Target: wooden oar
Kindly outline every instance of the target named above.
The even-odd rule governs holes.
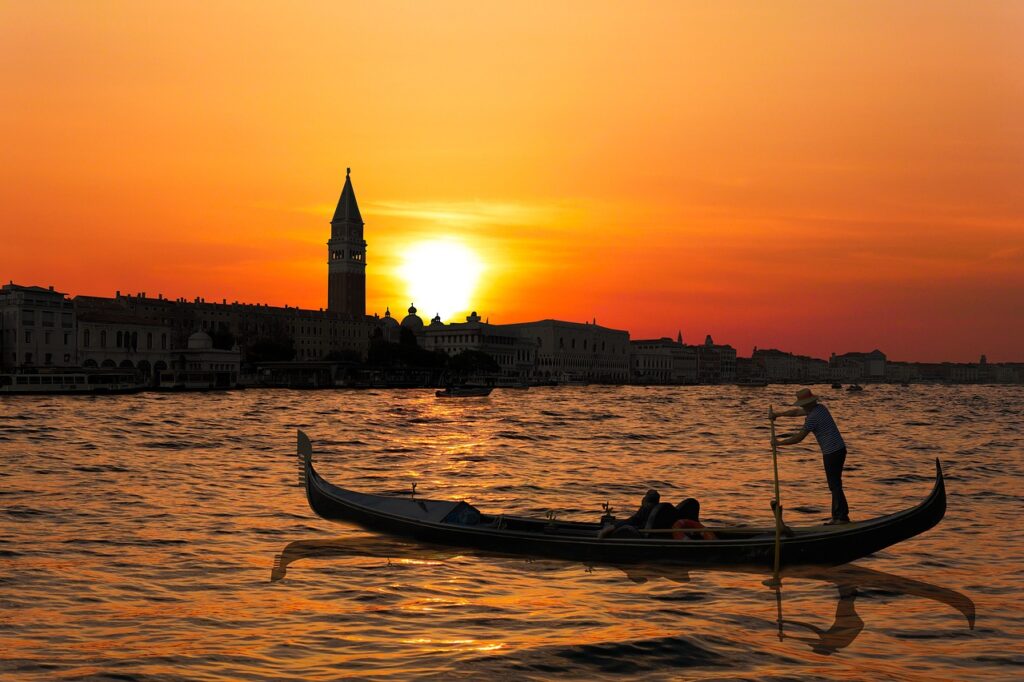
[[[780,490],[777,459],[777,452],[774,422],[772,418],[772,409],[769,405],[769,414],[770,432],[773,462],[775,497],[773,506],[776,528],[773,580],[778,584],[779,580],[782,527],[782,507],[780,497]]]

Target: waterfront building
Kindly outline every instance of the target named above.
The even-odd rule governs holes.
[[[828,363],[821,359],[795,354],[775,349],[759,349],[755,348],[752,354],[752,359],[754,363],[764,368],[764,375],[769,382],[776,383],[788,382],[807,383],[823,383],[831,380],[831,375]]]
[[[123,295],[118,291],[113,301],[125,311],[151,323],[168,326],[173,330],[173,348],[185,348],[190,335],[197,331],[208,332],[217,344],[229,348],[237,342],[245,355],[251,355],[254,348],[271,344],[284,350],[291,349],[292,356],[277,359],[318,360],[342,354],[365,359],[374,318],[354,318],[348,314],[292,307],[222,301],[211,302],[199,297],[193,300],[146,297],[146,293]]]
[[[667,338],[655,339],[630,340],[630,351],[631,383],[646,385],[653,384],[672,384],[672,348],[674,344],[671,339]]]
[[[160,373],[157,378],[158,385],[162,387],[185,389],[230,388],[237,387],[241,368],[241,355],[237,347],[229,350],[215,348],[212,337],[205,332],[197,331],[188,338],[186,348],[176,350],[171,356],[170,367]]]
[[[696,384],[699,378],[699,355],[696,347],[683,345],[680,334],[675,342],[666,336],[658,339],[630,340],[631,366],[631,382],[641,384]]]
[[[64,293],[55,291],[54,287],[22,286],[11,282],[0,287],[0,368],[7,371],[76,367],[79,363],[76,347],[76,322],[72,303]]]
[[[78,325],[78,357],[82,368],[123,369],[136,371],[147,384],[169,368],[173,346],[173,330],[170,326],[154,323],[118,308],[114,300],[79,297],[85,299],[80,304],[76,297],[76,317]]]
[[[523,334],[513,325],[498,325],[483,321],[475,310],[462,322],[444,324],[437,314],[426,327],[420,321],[417,334],[421,346],[427,350],[443,352],[452,357],[466,351],[476,351],[485,353],[497,363],[503,376],[525,381],[533,379],[536,370],[538,345],[535,339]],[[415,315],[415,307],[410,307],[410,315]]]
[[[886,366],[886,380],[891,382],[902,383],[908,383],[914,381],[920,381],[921,375],[919,363],[887,361]]]
[[[829,363],[832,381],[850,382],[863,381],[883,381],[886,376],[886,356],[880,350],[876,349],[870,352],[851,352],[838,355],[832,353]]]
[[[514,323],[502,325],[503,330],[536,341],[536,378],[559,380],[576,380],[600,383],[627,383],[630,377],[630,352],[629,335],[627,331],[608,328],[592,323],[580,323],[548,319],[532,322]]]
[[[715,344],[710,334],[706,336],[704,345],[696,346],[698,358],[698,382],[704,384],[713,384],[734,382],[736,378],[736,350],[728,344],[721,345]]]

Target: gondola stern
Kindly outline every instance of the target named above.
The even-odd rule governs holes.
[[[936,477],[933,495],[939,499],[936,502],[936,524],[943,518],[946,510],[946,496],[944,476],[940,460],[936,456]]]
[[[307,500],[310,504],[312,510],[316,512],[310,493],[310,488],[315,472],[313,468],[312,459],[313,451],[311,441],[305,432],[299,429],[297,430],[298,484],[305,489]]]

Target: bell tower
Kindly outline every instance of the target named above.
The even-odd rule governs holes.
[[[329,255],[328,266],[328,311],[346,313],[358,319],[365,315],[365,289],[366,243],[363,236],[363,224],[356,200],[350,177],[351,168],[346,170],[346,180],[331,223],[331,237],[327,243]]]

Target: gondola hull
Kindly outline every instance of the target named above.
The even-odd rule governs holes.
[[[460,502],[369,495],[341,488],[324,480],[313,467],[311,445],[301,430],[298,437],[299,465],[311,510],[325,519],[353,524],[380,533],[453,546],[545,557],[619,563],[662,561],[689,564],[771,565],[774,561],[775,539],[774,529],[737,529],[733,532],[720,532],[717,540],[677,540],[668,535],[634,538],[597,538],[598,524],[548,521],[544,519],[484,515],[477,523],[452,522],[462,509],[472,509]],[[855,524],[794,529],[791,535],[783,536],[780,549],[782,565],[837,565],[853,561],[929,530],[943,518],[946,505],[942,467],[936,459],[936,478],[932,491],[924,501],[910,509]]]

